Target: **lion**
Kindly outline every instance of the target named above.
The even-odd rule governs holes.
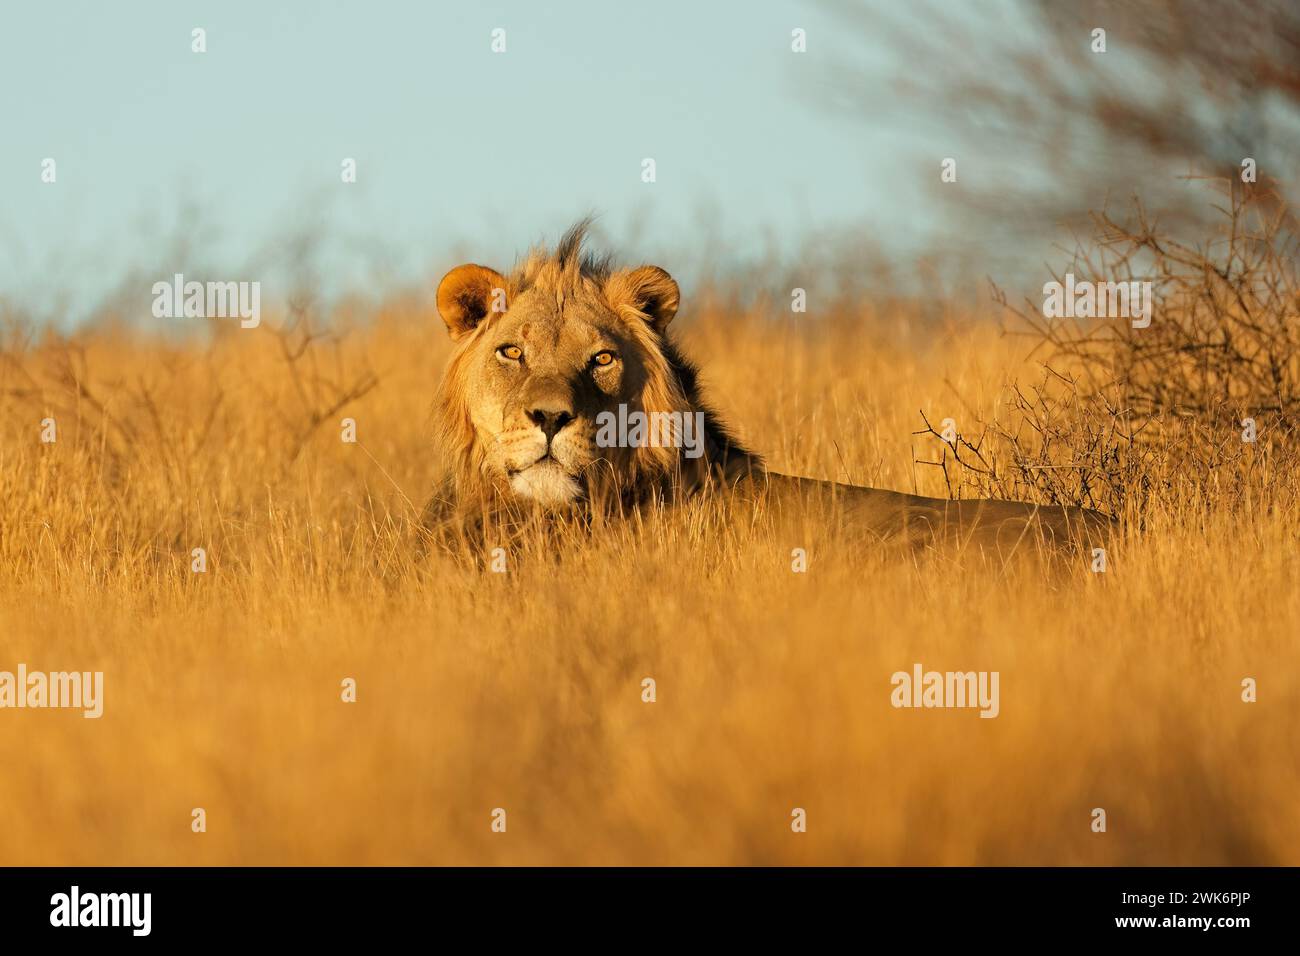
[[[949,500],[781,474],[768,468],[759,454],[743,446],[702,398],[697,371],[668,333],[679,306],[679,287],[669,273],[654,264],[622,269],[584,249],[586,222],[570,228],[553,251],[533,249],[507,275],[471,262],[451,269],[437,286],[436,307],[455,345],[437,395],[436,412],[444,476],[425,513],[426,528],[464,527],[490,516],[623,515],[652,502],[668,506],[703,496],[719,498],[779,521],[830,520],[861,538],[921,545],[958,541],[1005,555],[1031,540],[1059,546],[1099,540],[1114,527],[1114,520],[1094,510],[1002,500]]]

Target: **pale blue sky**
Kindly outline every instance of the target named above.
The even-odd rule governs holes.
[[[821,5],[793,0],[654,1],[368,2],[74,2],[5,3],[0,40],[0,291],[47,316],[71,322],[132,267],[162,278],[187,267],[220,279],[262,279],[289,256],[281,241],[297,229],[316,228],[324,246],[327,288],[380,279],[422,280],[459,257],[506,265],[519,250],[594,210],[606,234],[631,258],[660,258],[707,223],[710,240],[727,260],[794,248],[812,231],[853,228],[896,247],[917,233],[922,181],[938,172],[913,165],[920,134],[897,120],[878,126],[824,106],[830,56],[847,56],[881,78],[866,98],[892,99],[886,51],[868,37],[845,39],[841,23]],[[807,29],[809,53],[791,53],[790,30]],[[358,183],[340,183],[342,158],[358,160]],[[208,53],[191,53],[191,28],[207,30]],[[44,157],[57,160],[57,184],[39,181]],[[640,182],[642,158],[656,159],[658,182]],[[508,52],[490,52],[491,30],[506,29]]]

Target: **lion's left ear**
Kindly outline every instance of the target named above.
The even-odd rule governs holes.
[[[674,279],[664,270],[656,266],[644,266],[616,273],[605,284],[606,297],[616,310],[630,310],[649,322],[656,332],[663,333],[677,312],[679,301],[679,288]]]

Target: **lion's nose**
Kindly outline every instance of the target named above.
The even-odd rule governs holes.
[[[549,443],[559,431],[575,418],[568,409],[538,408],[533,409],[527,413],[529,419],[533,422],[543,431]]]

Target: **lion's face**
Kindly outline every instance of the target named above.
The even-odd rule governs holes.
[[[509,279],[485,267],[467,264],[449,272],[438,288],[438,308],[458,346],[444,381],[442,403],[444,441],[455,443],[463,466],[496,491],[549,508],[563,507],[586,496],[601,477],[627,478],[646,463],[644,449],[597,443],[601,412],[671,410],[684,406],[660,347],[662,332],[677,308],[678,286],[657,266],[611,274],[562,260],[542,263],[530,274],[527,267]]]

